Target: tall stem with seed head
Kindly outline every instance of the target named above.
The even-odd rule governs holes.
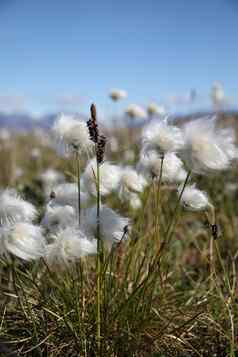
[[[97,189],[97,344],[98,354],[100,357],[101,345],[101,267],[101,253],[102,255],[101,248],[100,227],[100,169],[98,161],[97,162],[97,173],[96,177],[97,181],[96,183]]]
[[[96,265],[97,287],[96,310],[96,320],[97,332],[96,336],[97,346],[97,355],[101,357],[101,317],[102,295],[102,268],[104,259],[103,252],[103,246],[102,241],[100,235],[100,165],[103,161],[104,153],[105,152],[106,138],[102,135],[99,134],[97,119],[96,107],[92,103],[91,108],[91,117],[88,121],[87,124],[89,131],[90,139],[94,142],[95,146],[95,151],[97,167],[96,178],[97,204],[97,225],[96,229],[97,247],[97,261]]]

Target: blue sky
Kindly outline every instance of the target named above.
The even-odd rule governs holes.
[[[222,80],[227,96],[235,98],[238,90],[237,70],[238,66],[238,0],[100,0],[0,0],[0,109],[25,110],[36,113],[48,111],[71,109],[87,112],[91,101],[95,101],[103,113],[111,113],[112,104],[106,95],[111,88],[117,87],[128,90],[129,98],[118,107],[121,111],[128,103],[133,102],[144,105],[150,101],[165,102],[170,95],[186,95],[191,88],[196,88],[202,97],[208,95],[213,80]]]

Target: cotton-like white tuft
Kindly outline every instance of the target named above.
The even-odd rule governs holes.
[[[141,208],[142,204],[140,197],[136,193],[130,192],[128,196],[128,199],[130,207],[134,210],[136,210],[140,208]]]
[[[61,183],[65,181],[65,179],[64,175],[56,170],[50,168],[48,169],[40,175],[40,178],[43,183],[44,193],[46,198],[48,197],[54,186]]]
[[[105,162],[100,165],[100,193],[103,197],[107,195],[118,189],[119,184],[121,176],[121,170],[118,166]],[[82,181],[85,188],[89,193],[95,196],[96,194],[97,169],[96,164],[96,160],[92,158],[88,163],[82,176]]]
[[[78,209],[78,188],[76,184],[74,183],[64,183],[58,185],[53,188],[52,193],[53,198],[51,199],[50,204],[52,206],[63,206],[68,205],[72,206],[76,209]],[[87,206],[89,201],[89,195],[85,192],[81,190],[81,196],[80,194],[81,204],[82,208]]]
[[[35,207],[30,203],[26,201],[19,196],[14,189],[8,189],[0,191],[0,224],[3,225],[8,224],[12,224],[18,222],[30,222],[35,219],[37,215],[37,211]]]
[[[132,150],[129,149],[125,151],[124,154],[124,160],[127,161],[134,161],[135,157],[135,152]]]
[[[49,265],[56,265],[60,267],[63,267],[75,262],[82,257],[93,254],[96,254],[97,250],[97,243],[95,239],[89,240],[85,234],[80,230],[74,227],[69,227],[60,230],[52,237],[54,242],[48,244],[47,248],[46,259]]]
[[[125,167],[121,169],[122,173],[121,174],[121,178],[119,186],[119,197],[124,201],[129,201],[131,200],[130,193],[142,193],[147,184],[147,182],[143,176],[137,173],[138,172],[131,167]]]
[[[46,211],[44,216],[41,222],[42,226],[46,227],[50,232],[54,232],[61,228],[71,227],[75,225],[77,221],[77,216],[76,211],[73,207],[68,205],[62,206],[57,205],[53,206],[52,207],[49,203],[46,208]]]
[[[37,148],[33,148],[30,154],[31,158],[35,160],[39,159],[41,156],[41,151],[40,149],[36,147]]]
[[[14,176],[15,174],[15,178],[19,178],[23,176],[24,174],[24,170],[20,167],[16,167],[15,169]]]
[[[181,199],[181,201],[186,208],[195,211],[205,210],[207,207],[211,206],[207,193],[198,189],[197,189],[195,184],[191,185],[187,185],[184,190]],[[178,194],[181,194],[182,190],[182,186],[180,186],[178,190]]]
[[[142,135],[142,139],[143,151],[146,152],[153,150],[157,151],[159,154],[163,155],[169,152],[175,152],[175,153],[179,151],[183,148],[185,143],[183,134],[181,130],[177,127],[173,125],[168,124],[166,120],[160,120],[158,121],[151,121],[143,130]]]
[[[129,223],[129,219],[121,216],[109,208],[104,205],[102,205],[100,209],[100,236],[104,241],[106,246],[110,249],[113,243],[119,242],[126,237],[125,231],[125,227],[128,227]],[[86,210],[85,216],[82,227],[85,232],[90,236],[96,237],[97,227],[97,208],[98,207],[94,206]]]
[[[157,104],[153,102],[149,104],[147,108],[147,111],[150,116],[152,115],[163,116],[166,114],[166,110],[165,110],[164,106],[161,105],[157,105]]]
[[[126,114],[130,117],[132,118],[136,118],[145,119],[147,117],[147,113],[146,112],[143,108],[138,105],[134,104],[130,104],[126,110]]]
[[[4,248],[3,254],[10,253],[21,259],[28,261],[37,259],[45,255],[45,251],[46,243],[44,238],[40,227],[33,225],[29,223],[24,223],[18,222],[13,225],[5,227],[1,229],[1,240],[2,242],[1,247]]]
[[[187,175],[182,162],[180,158],[177,157],[175,153],[166,153],[164,157],[162,169],[162,182],[173,183],[180,182],[185,180]],[[137,166],[138,171],[142,173],[146,178],[150,179],[154,178],[158,179],[160,175],[161,165],[161,158],[156,151],[151,151],[144,154],[142,152],[139,162]]]
[[[186,143],[186,147],[184,153],[184,157],[187,162],[189,167],[195,172],[204,173],[211,171],[222,170],[227,169],[233,160],[238,158],[238,149],[235,143],[235,133],[233,128],[216,128],[216,117],[211,118],[207,117],[204,117],[188,123],[184,126],[184,130]]]
[[[49,168],[40,175],[40,179],[43,181],[44,185],[49,186],[51,186],[59,183],[64,182],[65,179],[63,174],[59,172],[56,170]]]
[[[1,128],[0,133],[0,140],[3,141],[10,141],[11,137],[12,136],[10,131],[9,130],[5,128]]]
[[[225,103],[224,102],[225,97],[224,90],[222,83],[218,81],[217,81],[213,83],[211,90],[211,99],[214,106],[217,107],[218,107]]]
[[[56,121],[53,127],[53,132],[55,133],[56,137],[63,141],[67,147],[71,150],[76,151],[83,153],[87,153],[92,151],[94,146],[93,142],[90,139],[88,129],[86,122],[82,121],[75,117],[68,115],[61,114]]]
[[[109,143],[111,152],[115,153],[116,152],[119,150],[119,146],[118,139],[116,137],[112,137],[111,136],[110,141]]]
[[[119,101],[118,100],[127,98],[127,92],[124,90],[116,89],[112,89],[109,94],[110,98],[115,101]]]

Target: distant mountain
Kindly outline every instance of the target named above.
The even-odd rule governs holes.
[[[0,127],[3,128],[7,128],[11,130],[24,131],[26,130],[29,131],[33,129],[38,127],[43,129],[47,129],[51,127],[56,117],[56,114],[48,114],[36,119],[30,115],[28,114],[8,114],[0,112]]]
[[[57,115],[56,113],[51,113],[43,115],[37,119],[29,114],[18,113],[8,114],[0,112],[0,128],[5,128],[16,131],[31,131],[32,129],[39,128],[47,130],[51,128]],[[207,112],[196,112],[196,113],[180,115],[180,114],[170,116],[173,122],[180,124],[187,121],[194,120],[202,116],[211,116],[215,113]],[[238,111],[228,111],[219,114],[220,120],[224,121],[224,124],[233,125],[238,126]],[[123,126],[130,126],[141,127],[149,121],[147,120],[136,120],[131,123],[125,118],[121,118],[120,121]],[[108,122],[103,124],[110,127],[113,122],[113,118],[111,121],[106,121]],[[87,119],[84,114],[80,114],[81,118]]]

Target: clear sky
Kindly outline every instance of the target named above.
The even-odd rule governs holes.
[[[224,84],[225,92],[229,97],[236,97],[238,88],[238,0],[232,0],[16,0],[0,0],[0,109],[26,110],[36,112],[59,110],[71,107],[87,113],[89,103],[94,100],[103,112],[110,112],[112,105],[106,95],[111,88],[118,87],[128,91],[129,97],[122,105],[126,106],[130,101],[144,105],[151,100],[162,102],[172,95],[185,95],[192,88],[196,88],[198,92],[207,95],[214,80],[220,80]]]

